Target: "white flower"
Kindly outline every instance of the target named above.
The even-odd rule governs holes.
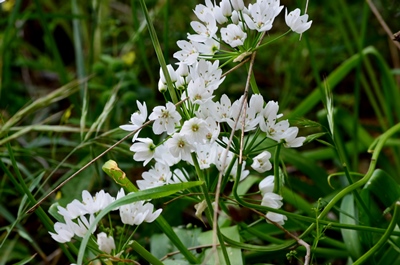
[[[172,134],[175,130],[175,126],[180,123],[179,122],[181,118],[181,116],[176,110],[176,108],[174,104],[170,102],[167,102],[166,107],[162,106],[159,106],[155,107],[149,117],[150,120],[154,120],[153,128],[153,132],[158,135],[166,131],[168,135]]]
[[[197,21],[193,21],[190,23],[192,28],[198,34],[188,34],[188,39],[194,42],[199,42],[197,43],[203,42],[214,37],[218,29],[216,25],[216,21],[213,14],[207,11],[203,17],[203,20],[204,24]]]
[[[161,213],[163,209],[159,209],[154,212],[154,205],[150,203],[142,201],[138,201],[133,203],[127,204],[120,207],[120,214],[121,220],[124,224],[135,225],[139,225],[145,221],[149,223],[153,222]],[[117,198],[121,198],[125,196],[125,193],[122,188],[118,194]]]
[[[220,3],[220,5],[222,13],[223,16],[227,17],[231,16],[232,12],[232,10],[231,5],[229,0],[222,0]]]
[[[168,73],[173,84],[174,83],[177,81],[177,75],[171,64],[168,64],[167,67]],[[163,71],[161,67],[160,68],[159,72],[160,76],[160,81],[165,85],[167,85],[167,82]]]
[[[279,195],[272,192],[268,192],[263,195],[263,196],[261,205],[264,206],[276,209],[278,209],[283,205],[282,200],[283,198]]]
[[[260,173],[262,173],[271,169],[272,167],[272,165],[270,161],[268,160],[271,158],[271,154],[267,151],[263,151],[262,153],[253,158],[253,162],[251,166],[253,169]]]
[[[217,122],[226,122],[230,121],[231,115],[231,102],[229,98],[226,94],[223,94],[220,99],[220,102],[216,102],[214,105],[209,107],[214,107],[214,109],[211,109],[210,112],[213,116]]]
[[[97,242],[99,249],[100,250],[108,254],[110,254],[112,250],[113,250],[116,248],[115,244],[114,239],[111,235],[109,236],[106,235],[106,233],[102,232],[98,234],[97,235]]]
[[[222,8],[219,6],[215,6],[213,10],[213,14],[215,18],[215,19],[219,24],[223,24],[227,22],[228,22],[228,18],[225,16],[223,14]],[[229,0],[228,0],[228,4],[230,5]],[[222,5],[222,0],[221,3]]]
[[[301,34],[307,30],[311,27],[312,21],[307,22],[308,18],[308,14],[303,14],[305,15],[300,16],[300,8],[299,10],[298,8],[288,14],[287,13],[287,8],[285,11],[285,21],[287,25],[291,28],[291,30],[299,34]]]
[[[79,201],[75,199],[70,203],[68,204],[66,208],[59,206],[57,206],[58,212],[60,214],[65,218],[72,219],[74,219],[80,216],[87,214],[88,212],[84,204],[83,204]]]
[[[204,143],[206,140],[207,134],[211,133],[210,132],[208,125],[203,119],[201,119],[194,117],[189,120],[185,121],[181,129],[180,133],[186,136],[187,140],[192,143]]]
[[[205,120],[208,125],[209,131],[206,136],[206,142],[210,143],[214,143],[215,141],[218,137],[220,133],[220,128],[219,123],[217,123],[213,117],[209,116]]]
[[[266,215],[266,217],[270,220],[267,220],[267,222],[272,221],[281,225],[285,225],[284,224],[287,219],[288,218],[284,215],[272,212],[268,212]]]
[[[249,104],[249,108],[254,109],[254,110],[256,114],[260,114],[263,110],[264,104],[264,100],[262,95],[258,94],[253,94],[250,99]]]
[[[120,128],[126,131],[133,131],[139,129],[147,119],[147,109],[146,104],[144,101],[142,105],[139,101],[136,101],[138,109],[138,111],[132,114],[131,117],[131,124],[121,125]],[[137,138],[140,131],[140,129],[134,136],[132,141],[135,141],[136,137]]]
[[[213,14],[214,5],[213,4],[210,0],[205,0],[205,4],[207,5],[200,4],[196,5],[194,11],[195,14],[199,20],[204,22],[206,19],[207,14]]]
[[[168,184],[172,176],[169,166],[166,165],[161,163],[155,163],[155,164],[149,171],[145,172],[142,173],[142,176],[143,180],[139,180],[138,179],[137,184],[140,190],[143,190]]]
[[[165,144],[169,150],[172,155],[190,163],[192,163],[191,152],[194,151],[194,146],[190,143],[185,135],[180,133],[175,133],[172,138],[168,139]]]
[[[272,175],[270,175],[265,178],[259,183],[259,188],[262,195],[266,194],[267,193],[272,193],[274,188],[274,176]]]
[[[81,216],[77,219],[78,223],[78,224],[68,219],[66,219],[66,224],[70,227],[71,227],[74,234],[78,236],[83,238],[86,234],[88,230],[88,229],[94,221],[95,219],[93,214],[90,214],[89,221],[85,216]]]
[[[190,81],[187,88],[187,93],[189,97],[189,100],[194,104],[202,105],[203,104],[212,99],[213,95],[212,96],[212,91],[206,89],[205,86],[204,80],[203,80],[199,78],[198,79]],[[182,100],[187,97],[186,96],[183,92],[182,96]]]
[[[217,143],[214,142],[213,144],[207,144],[197,145],[196,148],[196,154],[200,169],[205,169],[210,167],[215,161],[217,153],[217,149],[216,147]]]
[[[272,1],[272,3],[269,1],[256,1],[258,2],[252,5],[249,5],[249,15],[245,13],[243,15],[246,22],[249,28],[253,30],[257,30],[258,32],[262,32],[270,30],[272,28],[272,24],[275,18],[280,12],[283,8],[283,6],[279,6],[279,1]]]
[[[90,193],[88,191],[84,190],[82,192],[82,202],[85,207],[85,208],[89,214],[93,214],[98,212],[102,210],[115,200],[114,196],[113,198],[109,193],[107,193],[103,190],[102,190],[98,192],[92,197]]]
[[[153,158],[156,147],[154,144],[152,139],[148,138],[139,138],[136,140],[140,142],[139,143],[137,142],[133,144],[130,148],[131,151],[135,152],[134,157],[133,157],[135,161],[144,161],[143,165],[145,166],[149,161]]]
[[[222,71],[219,67],[219,60],[215,60],[214,63],[212,63],[203,59],[202,59],[197,63],[193,64],[190,70],[191,79],[194,80],[200,79],[204,81],[204,85],[206,89],[211,91],[211,93],[218,88],[220,84],[224,81],[225,77],[221,79]]]
[[[294,147],[293,148],[302,146],[306,138],[304,137],[296,137],[298,133],[298,128],[296,127],[291,127],[286,130],[285,131],[281,136],[284,141],[284,143],[283,145],[288,148],[290,147]]]
[[[173,57],[177,59],[181,62],[188,64],[186,65],[191,65],[196,62],[199,55],[199,53],[198,49],[195,44],[192,43],[184,40],[181,40],[177,41],[177,43],[178,47],[182,49],[181,50],[173,54]]]
[[[74,235],[74,233],[71,228],[66,224],[60,222],[56,222],[54,225],[54,227],[55,233],[49,232],[49,233],[54,240],[60,243],[63,243],[70,242],[72,238]]]
[[[176,74],[179,76],[183,77],[187,77],[189,74],[189,68],[187,64],[183,63],[178,63],[179,66],[178,67],[176,71]]]
[[[237,25],[233,24],[229,24],[226,28],[223,28],[219,31],[221,31],[221,36],[223,41],[225,42],[233,48],[243,45],[244,42],[247,37],[247,34]]]
[[[216,38],[208,39],[203,43],[197,43],[196,46],[201,55],[213,55],[220,50],[220,43]]]
[[[256,127],[259,123],[260,116],[256,115],[256,110],[253,108],[249,108],[246,103],[246,105],[243,105],[243,108],[246,108],[246,111],[242,110],[242,101],[244,100],[244,96],[243,96],[238,100],[237,100],[232,104],[230,116],[231,116],[232,120],[228,120],[228,124],[232,129],[237,130],[242,129],[242,124],[244,119],[244,131],[247,132],[251,131],[256,129]],[[235,125],[236,124],[236,128],[233,128]]]
[[[231,3],[234,10],[239,11],[244,9],[244,1],[242,0],[231,0]]]
[[[154,158],[157,162],[170,166],[177,164],[180,160],[180,158],[178,157],[173,156],[170,152],[168,147],[164,144],[158,146],[157,147],[154,154]]]

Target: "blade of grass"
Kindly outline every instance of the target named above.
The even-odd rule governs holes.
[[[0,138],[4,137],[11,127],[18,123],[22,119],[28,115],[40,109],[48,106],[53,103],[61,100],[68,97],[73,94],[79,90],[79,84],[86,82],[91,77],[87,77],[80,80],[75,80],[63,86],[47,95],[36,100],[27,106],[20,110],[9,119],[0,129]]]
[[[163,73],[166,79],[168,90],[172,101],[175,105],[179,100],[178,99],[174,88],[170,77],[168,72],[166,64],[160,44],[158,40],[157,34],[150,18],[150,16],[145,3],[145,0],[139,0],[142,10],[145,16],[148,28],[153,45],[160,65]]]

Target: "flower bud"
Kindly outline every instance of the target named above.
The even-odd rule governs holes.
[[[244,9],[244,4],[243,0],[231,0],[231,3],[234,9],[238,11],[240,11]]]

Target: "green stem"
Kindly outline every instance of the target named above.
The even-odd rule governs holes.
[[[280,174],[279,165],[280,153],[281,145],[283,144],[278,144],[275,150],[274,159],[274,187],[273,192],[277,194],[281,194]]]
[[[167,68],[166,64],[160,44],[158,40],[157,34],[150,18],[145,2],[145,0],[139,0],[141,6],[146,20],[151,39],[159,62],[166,80],[168,88],[169,93],[171,97],[173,103],[175,104],[179,101],[177,97],[176,92],[174,88],[170,77]]]
[[[380,239],[373,247],[357,260],[352,264],[354,265],[358,265],[370,260],[370,257],[385,244],[391,235],[400,217],[400,203],[398,200],[395,205],[394,214],[390,223],[385,233],[384,234]]]
[[[334,205],[347,194],[360,187],[366,184],[369,180],[374,172],[379,155],[386,141],[394,134],[400,130],[400,123],[387,130],[384,134],[382,134],[379,138],[376,145],[372,156],[370,165],[368,170],[366,174],[363,178],[340,191],[326,206],[323,210],[318,217],[318,219],[324,218],[329,212]]]

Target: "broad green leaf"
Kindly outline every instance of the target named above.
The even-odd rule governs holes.
[[[230,264],[240,265],[244,263],[243,262],[242,252],[240,248],[227,247],[227,250],[229,257]],[[240,237],[237,225],[231,227],[227,227],[219,229],[223,235],[228,237],[234,240],[240,242]],[[201,245],[212,245],[213,241],[213,231],[208,231],[199,235],[198,240]],[[212,253],[211,248],[209,248],[204,251],[204,259],[208,259],[207,264],[218,264],[215,260],[215,254]],[[220,247],[217,247],[219,262],[222,265],[227,264],[223,257],[222,251],[221,251]]]
[[[358,258],[362,255],[362,248],[360,243],[360,239],[359,232],[355,230],[341,229],[343,240],[347,247],[347,249],[354,260]],[[347,194],[343,199],[341,203],[340,219],[340,223],[347,224],[357,224],[357,214],[356,209],[354,203],[354,198],[352,194]]]
[[[150,249],[152,254],[156,257],[160,259],[165,256],[169,253],[177,251],[179,252],[178,249],[165,234],[154,234],[150,240]],[[186,229],[188,228],[173,228],[175,233],[186,247],[187,248],[194,247],[199,245],[198,238],[201,232],[201,228]],[[163,261],[165,265],[169,263],[172,264],[189,264],[188,262],[181,253],[177,253],[179,254],[174,255]],[[192,252],[195,253],[194,249]]]
[[[376,169],[372,175],[371,178],[365,186],[364,189],[371,191],[386,207],[389,207],[400,198],[400,188],[399,184],[395,182],[393,178],[384,171],[380,169]]]

